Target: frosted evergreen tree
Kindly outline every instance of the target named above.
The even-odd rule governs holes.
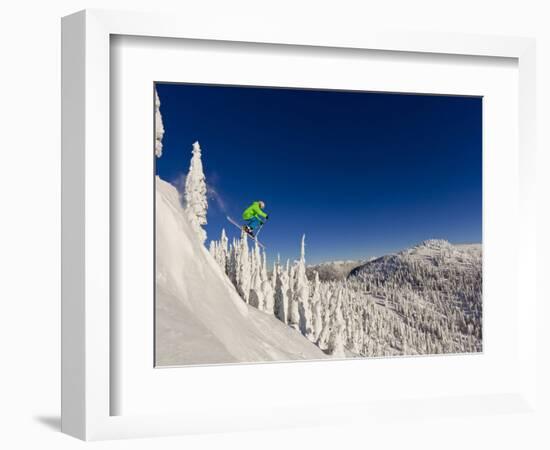
[[[299,287],[296,282],[295,275],[297,271],[297,267],[298,262],[295,262],[290,271],[289,284],[289,293],[288,316],[288,325],[300,332],[300,314],[297,287]]]
[[[260,252],[260,247],[256,241],[251,257],[251,265],[250,269],[251,273],[251,287],[249,299],[249,304],[261,310],[265,309],[264,308],[264,302],[262,290],[262,260]]]
[[[222,229],[221,237],[219,241],[211,241],[209,247],[209,251],[219,265],[222,269],[232,280],[231,275],[232,269],[229,268],[230,262],[230,251],[228,243],[228,239],[224,229]]]
[[[309,303],[309,282],[306,275],[305,254],[305,235],[303,235],[301,243],[301,249],[300,260],[297,262],[294,277],[294,296],[293,303],[297,304],[299,315],[299,329],[302,334],[312,340],[313,331],[312,326],[311,309]]]
[[[277,259],[274,263],[274,268],[272,272],[271,281],[272,287],[274,291],[275,292],[277,284],[277,279],[280,273],[280,254],[277,254]]]
[[[262,291],[264,302],[264,310],[270,314],[274,314],[274,290],[272,282],[268,276],[267,269],[266,254],[264,250],[263,255],[262,269],[261,273],[262,285]]]
[[[237,289],[244,301],[248,303],[251,283],[251,267],[248,246],[248,239],[243,230],[241,237],[236,257],[237,269]]]
[[[336,357],[342,358],[345,357],[344,345],[344,341],[343,336],[345,323],[342,311],[342,291],[340,291],[337,298],[337,302],[332,321],[333,324],[331,328],[331,332],[328,344],[328,353]]]
[[[213,256],[215,260],[219,263],[218,258],[218,254],[217,241],[214,241],[212,240],[209,245],[209,253]]]
[[[262,283],[262,291],[264,303],[264,311],[270,314],[274,314],[274,308],[275,304],[274,295],[274,290],[270,281],[265,279]]]
[[[252,271],[253,273],[257,273],[260,280],[261,282],[262,264],[262,258],[260,248],[257,241],[256,240],[254,247],[252,257]]]
[[[260,310],[264,310],[264,301],[262,289],[261,276],[260,271],[258,271],[257,266],[252,275],[250,290],[249,299],[249,304],[254,307]]]
[[[288,274],[289,280],[289,287],[288,291],[289,305],[294,295],[294,282],[295,276],[296,264],[294,264],[290,265],[290,261],[288,259],[287,262],[286,269]]]
[[[160,110],[161,103],[156,89],[155,90],[155,154],[158,159],[162,156],[163,142],[162,144],[164,134],[165,132],[163,124],[162,116]]]
[[[284,323],[288,323],[288,304],[289,296],[288,298],[289,290],[288,261],[287,264],[287,268],[282,268],[278,262],[276,269],[277,271],[275,289],[275,302],[274,309],[275,315],[278,319]]]
[[[201,156],[201,149],[198,141],[193,144],[192,156],[189,169],[185,183],[185,192],[184,196],[185,202],[185,208],[190,222],[203,244],[206,239],[206,231],[201,227],[207,223],[206,217],[208,208],[207,197],[207,190],[205,178],[203,171]]]
[[[224,228],[222,231],[220,239],[217,243],[216,248],[216,254],[215,258],[224,271],[227,272],[227,268],[229,256],[228,243],[228,239]]]
[[[311,299],[312,306],[312,329],[313,327],[312,340],[313,342],[317,342],[318,339],[323,327],[321,297],[319,276],[318,272],[315,272],[315,276],[313,284],[313,291]]]
[[[239,248],[238,241],[234,238],[229,250],[228,251],[228,257],[226,269],[227,274],[229,278],[235,287],[238,288],[238,252]]]
[[[267,268],[267,260],[266,253],[267,252],[263,251],[261,257],[262,255],[262,261],[261,272],[262,282],[265,281],[269,281],[268,273]]]
[[[334,316],[335,318],[335,311],[338,297],[336,292],[331,289],[327,289],[325,292],[325,299],[323,303],[325,305],[323,317],[323,327],[321,332],[317,340],[317,344],[321,349],[326,350],[328,347],[331,336],[332,331],[335,325]]]
[[[252,280],[250,288],[250,296],[249,301],[250,305],[262,311],[265,309],[265,301],[262,287],[263,277],[263,261],[260,249],[260,247],[256,241],[251,257],[251,274]]]
[[[328,344],[327,352],[331,355],[337,358],[346,358],[344,342],[342,335],[342,331],[341,326],[336,326],[332,331],[331,337]]]

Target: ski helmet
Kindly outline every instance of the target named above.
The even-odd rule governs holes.
[[[260,200],[259,202],[258,202],[261,209],[264,209],[265,208],[265,204],[264,202]]]

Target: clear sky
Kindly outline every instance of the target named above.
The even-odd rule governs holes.
[[[259,236],[272,260],[279,252],[284,260],[298,258],[301,235],[306,233],[306,260],[310,263],[339,259],[360,259],[393,252],[432,238],[446,239],[453,243],[482,242],[482,98],[333,91],[325,91],[173,84],[157,84],[165,130],[163,156],[157,160],[157,175],[178,186],[188,170],[193,141],[200,141],[206,179],[210,190],[207,232],[209,238],[218,239],[223,226],[231,238],[240,232],[225,219],[226,214],[240,221],[242,212],[253,200],[264,200],[270,219]]]

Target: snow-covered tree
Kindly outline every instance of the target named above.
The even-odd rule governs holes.
[[[297,286],[295,282],[295,277],[297,261],[292,267],[290,271],[289,295],[288,296],[289,300],[288,309],[288,318],[287,322],[289,326],[290,326],[300,332],[300,320],[299,297],[296,288],[301,286]]]
[[[249,299],[249,304],[254,307],[260,310],[264,310],[264,301],[262,289],[262,285],[260,273],[256,269],[252,275],[250,290]]]
[[[274,311],[277,318],[284,323],[288,323],[288,313],[289,291],[289,286],[288,261],[287,263],[286,269],[278,263],[275,270],[276,270],[275,299]]]
[[[162,144],[164,134],[165,132],[162,117],[160,110],[161,103],[156,89],[155,90],[155,154],[158,159],[162,156],[163,142]]]
[[[342,358],[345,357],[343,336],[345,323],[342,310],[342,301],[343,295],[342,290],[340,290],[336,301],[336,306],[333,317],[331,319],[333,324],[331,328],[330,337],[328,343],[328,353],[336,357]]]
[[[262,289],[262,261],[259,244],[256,241],[251,257],[251,288],[249,298],[249,304],[255,307],[260,310],[264,310],[264,301]]]
[[[185,202],[185,207],[190,223],[203,243],[206,239],[206,231],[201,227],[207,223],[206,217],[208,208],[207,195],[207,189],[201,157],[201,150],[199,142],[197,140],[193,145],[192,156],[189,169],[185,183],[185,192],[184,196]]]
[[[264,302],[264,311],[270,314],[274,314],[274,291],[272,285],[269,280],[263,280],[261,286]]]
[[[217,241],[211,241],[209,247],[209,251],[210,253],[218,263],[219,263],[217,255],[218,255],[218,245],[219,245]]]
[[[274,290],[272,282],[268,277],[267,268],[267,259],[265,251],[263,253],[263,259],[261,275],[262,283],[262,290],[264,301],[264,311],[270,314],[274,314]]]
[[[313,292],[311,297],[312,311],[312,341],[316,343],[318,339],[323,327],[323,323],[322,310],[323,306],[321,300],[320,281],[318,272],[315,272],[315,275],[312,288]]]
[[[224,269],[225,270],[227,266],[228,254],[228,239],[225,230],[223,227],[220,240],[219,252],[220,250],[220,257],[219,255],[221,265]]]
[[[233,241],[228,251],[228,256],[226,268],[226,272],[230,280],[237,289],[238,286],[238,264],[239,254],[238,252],[240,247],[237,240],[233,238]]]
[[[237,281],[237,290],[245,302],[249,301],[250,290],[252,279],[250,257],[248,247],[248,239],[243,230],[236,255],[237,275],[236,283]]]
[[[210,254],[211,254],[222,269],[225,272],[229,275],[229,271],[228,266],[230,257],[229,252],[228,239],[224,229],[222,229],[221,237],[219,241],[211,240],[209,247]]]
[[[313,332],[311,312],[309,301],[309,294],[310,290],[309,283],[306,273],[305,256],[305,235],[303,235],[301,243],[301,250],[300,259],[295,266],[296,267],[294,277],[294,290],[293,303],[297,304],[299,315],[299,329],[303,335],[313,340]]]

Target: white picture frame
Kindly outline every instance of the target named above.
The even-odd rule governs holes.
[[[513,388],[496,394],[472,393],[473,403],[465,402],[465,398],[416,398],[408,394],[407,412],[412,415],[430,403],[443,410],[459,410],[464,414],[499,412],[503,408],[520,412],[533,407],[536,396],[535,262],[536,258],[534,186],[535,160],[535,44],[533,39],[432,33],[403,33],[378,30],[347,30],[343,27],[318,33],[302,29],[280,29],[264,23],[250,22],[237,28],[226,22],[204,23],[170,15],[88,10],[65,17],[62,23],[62,124],[62,424],[65,433],[87,440],[253,429],[315,423],[332,420],[359,420],[370,415],[390,414],[391,405],[380,400],[370,404],[363,402],[331,404],[330,413],[319,404],[306,404],[300,409],[283,405],[273,406],[272,411],[232,411],[221,406],[215,413],[189,409],[180,413],[113,414],[112,393],[121,387],[114,382],[110,368],[117,353],[113,351],[111,337],[115,332],[111,318],[111,235],[110,188],[116,175],[110,169],[110,42],[113,35],[170,38],[247,43],[296,45],[304,48],[361,49],[382,51],[511,58],[518,61],[519,93],[519,181],[516,195],[518,199],[517,285],[521,294],[517,319],[518,359],[520,363]],[[260,370],[248,366],[239,370]]]

